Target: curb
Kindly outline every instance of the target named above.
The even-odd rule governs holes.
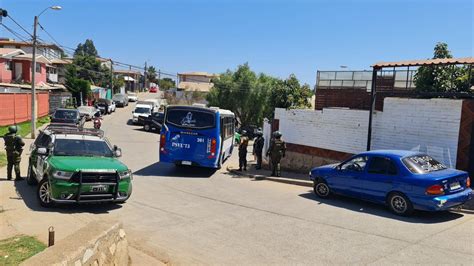
[[[249,178],[252,178],[256,180],[265,180],[282,183],[301,186],[312,187],[313,187],[313,182],[308,180],[303,180],[287,178],[277,177],[272,177],[264,175],[258,175],[240,172],[234,169],[227,167],[227,171],[228,171],[233,174],[240,176],[245,176]]]

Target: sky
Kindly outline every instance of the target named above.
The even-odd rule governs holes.
[[[347,66],[346,70],[356,70],[369,69],[372,64],[379,61],[390,61],[431,58],[436,42],[446,42],[455,57],[474,56],[474,0],[362,0],[358,1],[340,0],[185,0],[0,0],[0,8],[6,9],[13,18],[32,33],[33,17],[49,6],[60,4],[62,11],[47,10],[38,20],[60,45],[74,48],[87,39],[92,39],[101,57],[111,58],[117,61],[142,66],[146,62],[165,72],[171,73],[193,71],[204,71],[212,73],[222,73],[228,69],[235,70],[238,65],[248,62],[253,70],[286,79],[292,72],[303,82],[314,86],[317,70],[341,70],[340,66]],[[8,18],[4,18],[3,23],[18,32],[27,35]],[[52,42],[51,38],[40,29],[38,33],[41,39]],[[14,37],[2,27],[0,27],[0,37]]]

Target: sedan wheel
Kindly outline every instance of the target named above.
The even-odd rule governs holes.
[[[46,178],[45,178],[39,183],[37,191],[37,197],[42,207],[51,207],[55,204],[54,203],[51,198],[50,187],[49,180]]]
[[[144,130],[146,131],[150,131],[150,125],[146,124],[144,126]]]
[[[331,192],[329,187],[326,182],[325,182],[321,180],[316,180],[314,184],[314,191],[317,196],[321,198],[325,198],[329,197],[330,193]]]
[[[413,211],[413,207],[410,201],[407,197],[400,193],[392,193],[389,197],[388,201],[389,207],[394,214],[405,216],[411,214]]]

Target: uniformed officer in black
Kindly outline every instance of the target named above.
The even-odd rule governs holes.
[[[7,179],[10,180],[12,179],[12,171],[14,167],[16,177],[15,180],[23,180],[20,174],[20,169],[21,155],[25,144],[21,137],[17,135],[17,126],[9,126],[9,132],[3,137],[5,144],[5,148],[7,156]]]
[[[245,172],[247,169],[247,150],[249,139],[247,136],[247,132],[244,130],[242,130],[242,134],[239,145],[239,170],[237,171],[242,171],[242,167]]]
[[[253,149],[253,153],[256,157],[257,162],[256,167],[256,169],[261,169],[262,165],[262,156],[264,144],[263,132],[259,130],[256,134],[257,136],[257,137],[254,142]]]

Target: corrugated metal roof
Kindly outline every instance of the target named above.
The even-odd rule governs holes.
[[[440,65],[444,65],[467,64],[474,64],[474,57],[467,57],[463,58],[452,58],[438,59],[416,60],[409,60],[394,62],[378,62],[371,67],[377,68],[388,67],[394,67],[417,66]]]

